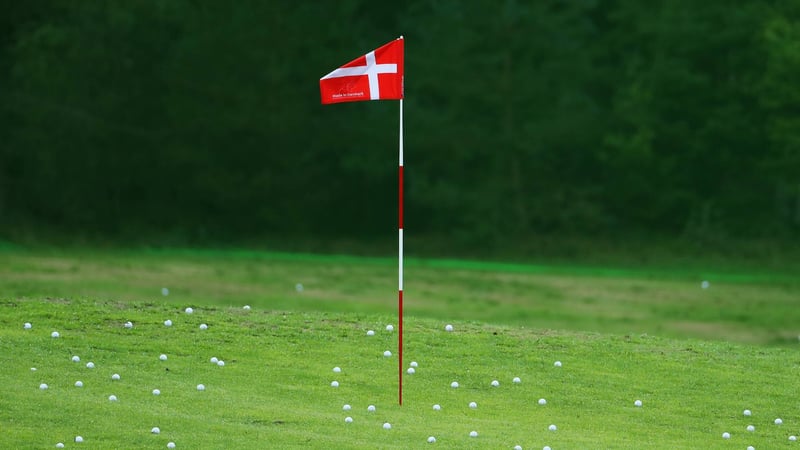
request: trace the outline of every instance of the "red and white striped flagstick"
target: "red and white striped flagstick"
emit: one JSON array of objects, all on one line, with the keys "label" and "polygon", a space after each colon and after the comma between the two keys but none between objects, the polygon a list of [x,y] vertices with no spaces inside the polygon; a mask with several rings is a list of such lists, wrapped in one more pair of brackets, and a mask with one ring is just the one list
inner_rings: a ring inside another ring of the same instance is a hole
[{"label": "red and white striped flagstick", "polygon": [[403,177],[403,99],[399,99],[399,169],[398,173],[399,185],[398,210],[398,280],[399,285],[398,292],[398,316],[399,320],[398,325],[399,330],[398,341],[398,369],[399,379],[398,383],[399,389],[399,405],[402,405],[403,371],[403,188],[404,184]]}]

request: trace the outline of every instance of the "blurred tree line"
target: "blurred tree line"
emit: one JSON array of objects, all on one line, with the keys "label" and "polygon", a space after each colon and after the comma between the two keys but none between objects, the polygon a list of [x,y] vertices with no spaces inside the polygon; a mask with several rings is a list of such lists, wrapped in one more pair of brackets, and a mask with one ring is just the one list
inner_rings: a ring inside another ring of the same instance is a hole
[{"label": "blurred tree line", "polygon": [[400,35],[406,38],[405,120],[406,228],[415,235],[446,236],[454,242],[489,242],[545,235],[638,235],[797,238],[800,229],[800,1],[566,0],[411,0],[398,3],[350,0],[332,2],[159,0],[103,1],[38,0],[7,5],[0,19],[0,225],[6,235],[32,229],[113,237],[174,235],[188,241],[253,239],[262,236],[360,237],[395,234],[398,103],[383,101],[320,106],[317,79],[340,65]]}]

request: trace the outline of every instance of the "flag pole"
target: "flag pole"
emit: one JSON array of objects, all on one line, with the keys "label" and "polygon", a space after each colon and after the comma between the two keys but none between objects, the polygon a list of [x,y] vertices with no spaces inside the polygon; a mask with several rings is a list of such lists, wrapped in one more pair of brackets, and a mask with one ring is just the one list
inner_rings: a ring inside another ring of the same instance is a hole
[{"label": "flag pole", "polygon": [[402,405],[403,371],[403,190],[404,186],[403,175],[403,99],[399,99],[399,164],[398,179],[399,183],[398,212],[398,295],[398,326],[399,330],[398,339],[398,385],[399,405]]}]

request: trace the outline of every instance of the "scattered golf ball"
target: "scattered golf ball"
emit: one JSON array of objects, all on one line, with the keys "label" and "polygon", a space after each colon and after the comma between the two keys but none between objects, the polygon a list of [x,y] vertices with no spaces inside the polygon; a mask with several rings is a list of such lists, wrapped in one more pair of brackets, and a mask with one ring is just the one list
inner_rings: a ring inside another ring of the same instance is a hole
[{"label": "scattered golf ball", "polygon": [[561,361],[555,361],[554,364],[555,367],[561,367],[562,365]]},{"label": "scattered golf ball", "polygon": [[154,427],[151,429],[151,433],[154,434],[160,434],[160,428],[158,427]]},{"label": "scattered golf ball", "polygon": [[494,380],[491,382],[491,386],[496,387],[498,387],[500,384],[498,380]]},{"label": "scattered golf ball", "polygon": [[199,325],[199,329],[202,330],[206,330],[208,327],[208,325],[204,323],[203,323]]},{"label": "scattered golf ball", "polygon": [[749,425],[746,427],[747,431],[752,432],[753,432],[755,431],[755,427],[753,425]]},{"label": "scattered golf ball", "polygon": [[394,331],[394,326],[390,324],[386,326],[386,331],[390,332]]},{"label": "scattered golf ball", "polygon": [[438,404],[434,404],[433,406],[433,410],[437,411],[441,410],[441,406]]},{"label": "scattered golf ball", "polygon": [[80,362],[80,357],[76,355],[71,358],[72,362]]},{"label": "scattered golf ball", "polygon": [[521,379],[518,377],[514,377],[512,381],[514,382],[512,383],[521,383]]},{"label": "scattered golf ball", "polygon": [[303,292],[304,288],[303,284],[301,283],[297,283],[295,286],[296,291],[299,292]]},{"label": "scattered golf ball", "polygon": [[342,409],[345,411],[347,411],[351,410],[351,405],[347,404],[343,405]]},{"label": "scattered golf ball", "polygon": [[640,400],[635,400],[634,405],[637,407],[641,407],[642,405],[642,401]]},{"label": "scattered golf ball", "polygon": [[34,367],[30,367],[32,368],[29,370],[34,371],[35,371],[38,369]]},{"label": "scattered golf ball", "polygon": [[552,450],[551,447],[547,446],[545,446],[544,445],[543,450]]},{"label": "scattered golf ball", "polygon": [[90,361],[91,362],[87,362],[86,367],[90,369],[91,369],[95,368],[95,364],[94,363]]},{"label": "scattered golf ball", "polygon": [[415,369],[413,367],[409,367],[407,370],[407,373],[410,374],[410,375],[415,373]]},{"label": "scattered golf ball", "polygon": [[244,305],[243,308],[245,310],[249,310],[251,309],[250,305]]},{"label": "scattered golf ball", "polygon": [[374,412],[376,411],[376,407],[373,405],[369,405],[367,409],[368,412]]},{"label": "scattered golf ball", "polygon": [[445,331],[452,332],[453,330],[453,326],[451,324],[447,324],[445,327]]},{"label": "scattered golf ball", "polygon": [[158,396],[156,395],[160,395],[160,393],[161,393],[159,389],[153,389],[152,394]]},{"label": "scattered golf ball", "polygon": [[74,385],[76,386],[74,387],[83,387],[83,382],[79,380],[77,381],[76,381]]},{"label": "scattered golf ball", "polygon": [[76,436],[74,439],[75,442],[80,443],[84,441],[83,437],[81,436]]},{"label": "scattered golf ball", "polygon": [[198,391],[204,391],[205,389],[205,385],[203,384],[198,384],[196,388],[197,388]]},{"label": "scattered golf ball", "polygon": [[168,359],[166,354],[161,354],[159,357],[160,360],[162,361],[166,361]]},{"label": "scattered golf ball", "polygon": [[161,290],[162,295],[164,296],[168,296],[169,294],[169,289],[165,287],[164,286]]},{"label": "scattered golf ball", "polygon": [[722,434],[722,438],[725,439],[730,439],[731,435],[729,434],[731,433],[725,432]]},{"label": "scattered golf ball", "polygon": [[51,333],[51,337],[53,338],[57,338],[61,336],[60,335],[58,331],[54,331]]},{"label": "scattered golf ball", "polygon": [[211,363],[216,364],[217,364],[219,360],[218,359],[217,357],[211,357],[210,360]]},{"label": "scattered golf ball", "polygon": [[126,328],[129,329],[133,328],[133,326],[132,322],[128,321],[124,324],[125,329]]},{"label": "scattered golf ball", "polygon": [[538,400],[538,404],[541,405],[546,405],[547,403],[546,399],[542,398]]},{"label": "scattered golf ball", "polygon": [[64,448],[64,444],[60,442],[55,445],[56,448]]},{"label": "scattered golf ball", "polygon": [[387,350],[383,353],[384,357],[391,357],[392,355],[391,351]]},{"label": "scattered golf ball", "polygon": [[751,446],[749,446],[748,445],[747,450],[755,450],[755,447]]},{"label": "scattered golf ball", "polygon": [[167,444],[167,448],[172,449],[174,449],[176,446],[177,445],[173,442],[168,442]]},{"label": "scattered golf ball", "polygon": [[550,431],[556,431],[557,429],[556,425],[552,424],[548,427],[549,432]]},{"label": "scattered golf ball", "polygon": [[387,430],[391,429],[391,424],[387,422],[383,424],[383,428]]},{"label": "scattered golf ball", "polygon": [[409,365],[410,365],[410,367],[416,368],[418,367],[418,363],[416,361],[412,361]]},{"label": "scattered golf ball", "polygon": [[32,328],[32,324],[27,322],[25,322],[23,328],[26,329],[30,329]]},{"label": "scattered golf ball", "polygon": [[457,388],[459,387],[459,383],[457,381],[453,381],[451,384],[451,388]]},{"label": "scattered golf ball", "polygon": [[225,362],[222,360],[218,360],[216,364],[220,367],[224,367],[225,366]]},{"label": "scattered golf ball", "polygon": [[469,403],[469,407],[472,409],[477,409],[477,403],[473,401]]},{"label": "scattered golf ball", "polygon": [[335,387],[333,388],[339,387],[339,382],[337,381],[332,381],[330,385],[332,386],[330,387]]},{"label": "scattered golf ball", "polygon": [[192,314],[194,311],[192,307],[188,307],[186,308],[185,309],[185,313],[188,314]]},{"label": "scattered golf ball", "polygon": [[164,325],[168,327],[171,327],[173,323],[172,322],[170,319],[168,319],[164,321]]},{"label": "scattered golf ball", "polygon": [[469,434],[469,436],[474,438],[479,436],[477,431],[471,431]]},{"label": "scattered golf ball", "polygon": [[793,435],[790,435],[788,439],[790,440],[788,441],[793,441],[793,442],[797,440],[797,437]]},{"label": "scattered golf ball", "polygon": [[368,330],[366,333],[367,336],[374,336],[375,333],[374,330]]},{"label": "scattered golf ball", "polygon": [[48,385],[44,383],[43,383],[39,385],[39,389],[44,390],[48,389]]},{"label": "scattered golf ball", "polygon": [[783,422],[781,418],[776,418],[774,421],[775,425],[781,425]]},{"label": "scattered golf ball", "polygon": [[710,284],[707,280],[705,280],[701,282],[701,287],[702,289],[706,289],[709,288]]},{"label": "scattered golf ball", "polygon": [[334,373],[339,373],[341,372],[341,368],[337,366],[338,367],[334,367],[333,370]]},{"label": "scattered golf ball", "polygon": [[436,438],[434,436],[430,436],[429,438],[428,436],[427,442],[430,443],[434,443],[436,442]]},{"label": "scattered golf ball", "polygon": [[522,450],[522,446],[518,445],[515,445],[513,449],[516,450]]},{"label": "scattered golf ball", "polygon": [[752,414],[750,410],[748,409],[746,409],[743,411],[743,415],[746,416],[751,416]]},{"label": "scattered golf ball", "polygon": [[115,380],[120,380],[120,375],[116,373],[111,376],[111,379],[117,381]]},{"label": "scattered golf ball", "polygon": [[345,422],[348,423],[352,423],[353,420],[352,417],[349,416],[345,418]]},{"label": "scattered golf ball", "polygon": [[114,395],[110,395],[108,398],[109,401],[117,401],[117,397]]}]

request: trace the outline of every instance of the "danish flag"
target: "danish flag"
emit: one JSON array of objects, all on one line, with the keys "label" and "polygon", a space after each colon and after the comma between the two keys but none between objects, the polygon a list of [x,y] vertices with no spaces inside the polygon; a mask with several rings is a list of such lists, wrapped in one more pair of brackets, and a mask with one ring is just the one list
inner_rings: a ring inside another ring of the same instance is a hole
[{"label": "danish flag", "polygon": [[404,59],[404,42],[402,36],[334,70],[320,79],[321,103],[326,104],[358,101],[403,99]]}]

